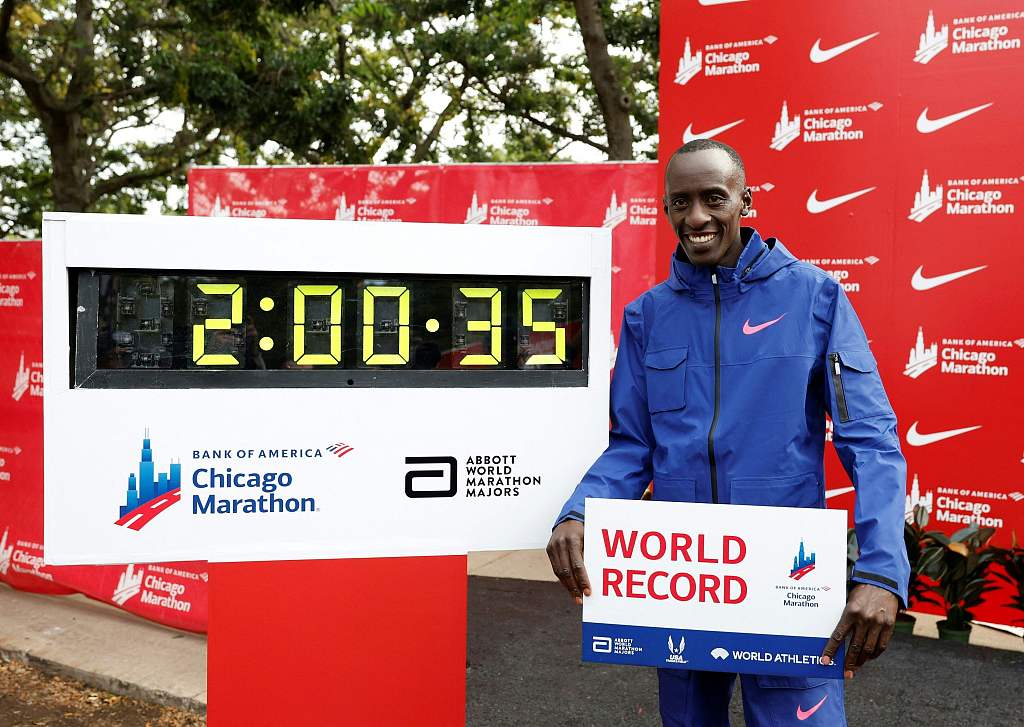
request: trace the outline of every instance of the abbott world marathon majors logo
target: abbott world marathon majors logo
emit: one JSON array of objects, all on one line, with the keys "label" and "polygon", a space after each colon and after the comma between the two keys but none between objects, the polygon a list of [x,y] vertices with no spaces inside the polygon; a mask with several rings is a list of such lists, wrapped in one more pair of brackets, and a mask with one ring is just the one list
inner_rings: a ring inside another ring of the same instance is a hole
[{"label": "abbott world marathon majors logo", "polygon": [[934,13],[930,9],[913,59],[918,64],[927,64],[948,49],[951,55],[971,55],[1020,49],[1024,10],[998,12],[956,17],[949,22],[937,23]]},{"label": "abbott world marathon majors logo", "polygon": [[31,397],[43,397],[43,367],[42,362],[32,361],[26,362],[25,355],[22,351],[19,360],[19,365],[14,377],[11,393],[11,398],[17,402],[22,400],[26,393]]},{"label": "abbott world marathon majors logo", "polygon": [[971,177],[949,178],[933,185],[926,168],[923,173],[920,187],[915,193],[908,219],[920,223],[941,210],[951,216],[1006,216],[1016,214],[1016,204],[1013,200],[1020,185],[1020,177]]},{"label": "abbott world marathon majors logo", "polygon": [[920,326],[914,344],[909,350],[909,354],[903,374],[915,380],[931,369],[938,367],[940,373],[961,376],[977,376],[1006,377],[1010,375],[1010,367],[1007,360],[1017,355],[1024,346],[1024,339],[1007,340],[1002,339],[942,338],[938,341],[927,342],[922,326]]},{"label": "abbott world marathon majors logo", "polygon": [[[184,481],[193,491],[189,503],[192,516],[210,515],[306,513],[319,512],[316,496],[301,494],[301,483],[287,467],[287,461],[298,459],[340,459],[354,450],[353,446],[337,441],[325,447],[281,447],[192,449],[192,469]],[[160,514],[178,503],[182,496],[183,475],[181,462],[170,462],[166,472],[157,472],[151,440],[148,431],[144,435],[136,471],[128,475],[125,502],[120,507],[116,525],[135,531],[141,530]]]},{"label": "abbott world marathon majors logo", "polygon": [[553,202],[553,198],[547,197],[538,199],[530,198],[494,198],[487,201],[481,201],[477,192],[474,191],[464,220],[464,224],[479,224],[525,226],[538,226],[542,223],[538,215]]},{"label": "abbott world marathon majors logo", "polygon": [[677,85],[685,85],[702,72],[707,77],[714,77],[752,74],[761,72],[766,46],[771,46],[779,39],[775,36],[769,35],[761,38],[713,43],[704,46],[695,51],[690,37],[686,37],[683,53],[679,61],[674,81]]},{"label": "abbott world marathon majors logo", "polygon": [[865,139],[865,130],[860,128],[865,114],[877,112],[884,107],[880,101],[872,101],[866,104],[823,106],[810,107],[791,113],[787,102],[783,100],[779,119],[774,126],[769,148],[780,152],[799,138],[806,143],[837,142],[859,141]]},{"label": "abbott world marathon majors logo", "polygon": [[405,493],[408,498],[421,498],[462,497],[475,499],[519,497],[531,489],[538,488],[542,485],[542,477],[521,462],[520,455],[512,453],[467,454],[458,458],[454,456],[406,456]]},{"label": "abbott world marathon majors logo", "polygon": [[191,612],[193,603],[185,597],[188,586],[179,579],[186,578],[196,578],[195,574],[185,572],[159,565],[150,565],[146,567],[129,564],[120,575],[111,597],[111,601],[122,607],[138,595],[140,604],[159,607],[183,613]]},{"label": "abbott world marathon majors logo", "polygon": [[956,487],[941,485],[930,488],[922,486],[916,473],[906,497],[905,516],[907,523],[913,520],[915,508],[920,508],[927,512],[930,520],[957,526],[967,526],[973,524],[983,527],[1003,528],[1007,515],[1005,509],[1024,500],[1024,493],[1017,491],[1001,492],[970,487]]},{"label": "abbott world marathon majors logo", "polygon": [[877,256],[870,255],[863,257],[841,258],[807,258],[803,261],[821,268],[831,277],[838,282],[845,292],[849,294],[861,292],[862,284],[857,278],[864,268],[878,264],[881,260]]}]

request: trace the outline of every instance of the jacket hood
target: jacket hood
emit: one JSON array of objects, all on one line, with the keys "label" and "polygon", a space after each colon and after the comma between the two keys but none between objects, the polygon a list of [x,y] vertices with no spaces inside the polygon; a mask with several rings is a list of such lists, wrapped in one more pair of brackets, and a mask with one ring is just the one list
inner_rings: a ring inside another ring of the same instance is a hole
[{"label": "jacket hood", "polygon": [[711,289],[711,272],[719,271],[719,284],[738,284],[740,292],[755,282],[769,277],[779,270],[798,261],[777,238],[762,239],[756,229],[748,227],[741,227],[741,236],[744,246],[734,271],[727,268],[714,268],[706,266],[695,266],[688,261],[681,247],[677,246],[672,262],[672,272],[667,281],[668,285],[676,291]]}]

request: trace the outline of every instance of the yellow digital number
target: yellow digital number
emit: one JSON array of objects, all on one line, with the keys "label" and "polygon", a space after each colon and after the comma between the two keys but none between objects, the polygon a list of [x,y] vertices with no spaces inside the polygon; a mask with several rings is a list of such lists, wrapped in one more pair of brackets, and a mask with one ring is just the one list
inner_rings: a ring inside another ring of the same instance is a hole
[{"label": "yellow digital number", "polygon": [[524,289],[522,295],[523,325],[536,332],[555,332],[555,349],[553,354],[534,354],[526,360],[525,365],[562,364],[566,361],[565,342],[565,328],[557,326],[555,321],[535,321],[533,314],[533,301],[538,300],[550,300],[557,299],[562,293],[562,289]]},{"label": "yellow digital number", "polygon": [[[366,286],[364,290],[363,303],[363,363],[369,365],[400,365],[409,363],[410,345],[410,292],[406,286]],[[397,296],[399,305],[399,344],[397,353],[374,353],[374,328],[375,302],[377,298],[387,298]]]},{"label": "yellow digital number", "polygon": [[238,365],[240,361],[232,354],[205,354],[206,332],[210,330],[230,330],[233,325],[242,324],[243,293],[240,283],[198,283],[197,287],[203,293],[209,295],[231,295],[231,318],[206,318],[203,323],[193,325],[193,363],[202,366],[223,366]]},{"label": "yellow digital number", "polygon": [[501,347],[501,292],[496,288],[460,288],[460,292],[468,299],[475,298],[489,298],[491,302],[491,309],[490,320],[467,320],[467,330],[471,332],[491,332],[491,349],[489,354],[468,354],[461,360],[460,365],[465,366],[493,365],[500,364],[502,358]]},{"label": "yellow digital number", "polygon": [[[341,361],[342,290],[336,285],[297,285],[294,292],[293,343],[293,357],[296,364],[303,365],[338,365]],[[330,352],[317,354],[305,352],[305,326],[306,296],[330,296],[329,340]]]}]

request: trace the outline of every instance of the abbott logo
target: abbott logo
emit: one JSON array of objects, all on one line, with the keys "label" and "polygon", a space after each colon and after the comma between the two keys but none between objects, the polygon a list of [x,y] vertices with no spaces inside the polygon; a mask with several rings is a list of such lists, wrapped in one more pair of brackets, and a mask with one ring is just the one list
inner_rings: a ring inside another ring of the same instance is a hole
[{"label": "abbott logo", "polygon": [[612,638],[605,636],[594,636],[592,639],[592,651],[595,653],[612,653]]},{"label": "abbott logo", "polygon": [[406,457],[404,462],[408,465],[441,465],[447,467],[447,472],[443,469],[411,469],[406,472],[405,479],[405,492],[407,497],[414,498],[452,497],[456,495],[457,489],[456,460],[452,457]]},{"label": "abbott logo", "polygon": [[112,599],[117,605],[122,606],[130,599],[140,592],[144,573],[144,570],[140,568],[138,572],[135,572],[133,564],[129,564],[126,569],[119,578],[117,586],[113,594]]}]

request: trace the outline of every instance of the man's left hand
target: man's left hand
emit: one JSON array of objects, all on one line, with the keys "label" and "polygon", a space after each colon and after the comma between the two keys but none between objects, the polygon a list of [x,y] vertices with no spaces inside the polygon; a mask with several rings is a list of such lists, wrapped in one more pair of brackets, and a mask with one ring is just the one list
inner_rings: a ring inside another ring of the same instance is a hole
[{"label": "man's left hand", "polygon": [[886,650],[893,633],[898,606],[898,598],[890,591],[868,584],[858,584],[852,590],[841,618],[821,655],[822,664],[829,665],[846,637],[850,636],[844,667],[844,676],[849,679],[867,660],[877,658]]}]

